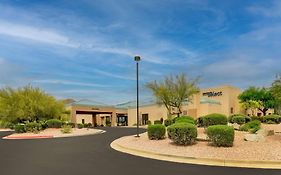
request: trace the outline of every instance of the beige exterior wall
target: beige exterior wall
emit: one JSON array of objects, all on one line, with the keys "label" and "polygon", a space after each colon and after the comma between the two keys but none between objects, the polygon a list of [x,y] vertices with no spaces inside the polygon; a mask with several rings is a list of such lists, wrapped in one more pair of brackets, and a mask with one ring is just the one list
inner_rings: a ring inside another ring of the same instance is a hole
[{"label": "beige exterior wall", "polygon": [[84,119],[84,123],[87,124],[88,123],[92,123],[93,122],[92,119],[92,115],[86,114],[77,114],[76,117],[76,123],[82,123],[83,118]]},{"label": "beige exterior wall", "polygon": [[[239,103],[238,96],[241,92],[240,89],[235,87],[225,85],[227,86],[223,86],[211,88],[201,89],[200,92],[192,97],[192,102],[187,105],[184,105],[181,109],[184,115],[189,115],[196,118],[209,114],[214,113],[220,113],[228,116],[232,114],[239,113],[241,112]],[[152,122],[161,118],[166,119],[167,117],[167,111],[165,107],[156,105],[152,105],[148,106],[142,106],[139,108],[140,114],[140,124],[141,122],[142,114],[148,114],[148,119]],[[136,120],[136,110],[137,109],[133,108],[128,110],[128,125],[131,126],[137,123]],[[214,101],[218,103],[201,103],[202,98],[208,101]],[[205,94],[209,92],[213,93],[222,95],[209,96]]]}]

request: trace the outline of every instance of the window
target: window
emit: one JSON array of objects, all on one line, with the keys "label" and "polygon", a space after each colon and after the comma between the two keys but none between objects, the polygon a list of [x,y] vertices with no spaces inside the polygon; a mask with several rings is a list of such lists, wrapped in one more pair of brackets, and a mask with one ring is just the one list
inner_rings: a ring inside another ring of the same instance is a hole
[{"label": "window", "polygon": [[85,119],[82,119],[82,124],[85,124]]},{"label": "window", "polygon": [[234,112],[234,108],[232,106],[230,110],[231,114],[235,113]]}]

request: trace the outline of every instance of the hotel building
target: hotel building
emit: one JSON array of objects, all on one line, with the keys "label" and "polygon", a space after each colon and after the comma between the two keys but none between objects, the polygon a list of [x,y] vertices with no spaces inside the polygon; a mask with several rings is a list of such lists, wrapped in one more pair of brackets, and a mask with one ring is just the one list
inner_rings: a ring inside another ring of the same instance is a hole
[{"label": "hotel building", "polygon": [[[106,125],[107,123],[113,126],[118,126],[122,125],[131,126],[135,125],[137,123],[136,110],[136,105],[135,101],[133,101],[112,106],[88,100],[82,100],[69,104],[67,108],[71,111],[71,121],[75,123],[91,123],[95,126]],[[184,104],[182,107],[182,114],[191,116],[196,119],[198,117],[213,113],[220,113],[228,116],[232,114],[243,113],[247,113],[250,111],[241,110],[239,102],[238,97],[241,92],[239,88],[231,86],[226,85],[224,86],[215,87],[211,88],[201,89],[199,93],[193,96],[192,101]],[[158,120],[162,118],[165,120],[167,117],[167,110],[164,105],[160,106],[156,104],[153,100],[149,100],[140,102],[139,113],[140,114],[139,121],[141,125],[146,125],[149,120],[152,122],[155,120]],[[257,111],[255,111],[256,116],[261,114]],[[273,112],[270,110],[269,114]]]}]

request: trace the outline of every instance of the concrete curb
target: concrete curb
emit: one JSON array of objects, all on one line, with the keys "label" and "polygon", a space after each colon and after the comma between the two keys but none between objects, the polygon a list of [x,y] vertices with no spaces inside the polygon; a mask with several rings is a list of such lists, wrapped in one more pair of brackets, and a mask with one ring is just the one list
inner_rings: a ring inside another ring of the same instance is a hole
[{"label": "concrete curb", "polygon": [[157,153],[131,148],[126,147],[121,145],[117,143],[118,138],[117,140],[113,141],[110,145],[114,150],[133,155],[148,158],[166,161],[182,163],[193,164],[203,165],[218,166],[230,167],[251,168],[272,169],[281,169],[281,161],[271,161],[241,160],[233,160],[215,159],[203,158],[189,157],[172,155]]},{"label": "concrete curb", "polygon": [[58,138],[66,138],[75,137],[86,136],[93,135],[102,134],[106,132],[107,131],[101,130],[95,133],[86,134],[80,135],[64,135],[60,136],[48,135],[44,135],[28,136],[11,136],[11,135],[3,137],[2,139],[9,140],[22,140],[37,139]]}]

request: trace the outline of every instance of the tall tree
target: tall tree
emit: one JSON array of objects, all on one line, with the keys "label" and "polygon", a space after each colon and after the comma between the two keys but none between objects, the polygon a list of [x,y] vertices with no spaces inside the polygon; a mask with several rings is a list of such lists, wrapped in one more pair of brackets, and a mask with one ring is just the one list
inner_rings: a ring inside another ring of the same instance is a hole
[{"label": "tall tree", "polygon": [[266,88],[261,88],[251,87],[247,89],[242,93],[239,96],[240,103],[250,103],[250,101],[255,101],[259,103],[259,107],[256,108],[264,114],[262,115],[266,115],[266,112],[270,109],[274,108],[275,104],[275,100],[272,93],[270,89]]},{"label": "tall tree", "polygon": [[39,88],[34,88],[31,86],[27,86],[22,88],[14,89],[8,87],[6,88],[0,89],[0,119],[6,121],[10,122],[15,123],[23,121],[34,121],[42,119],[60,118],[62,114],[65,110],[63,103],[58,101],[53,97],[47,94]]},{"label": "tall tree", "polygon": [[280,116],[281,114],[281,74],[280,74],[276,76],[276,78],[272,84],[271,91],[274,97],[275,101],[275,113],[279,114]]},{"label": "tall tree", "polygon": [[146,85],[153,93],[156,98],[157,102],[160,105],[164,105],[167,109],[169,117],[172,113],[172,109],[174,108],[178,111],[176,112],[178,116],[182,113],[181,108],[184,102],[188,102],[191,101],[193,95],[199,92],[199,88],[197,86],[198,79],[192,80],[188,80],[184,73],[179,75],[173,76],[167,76],[164,81],[160,81],[158,82],[156,81],[148,83]]}]

